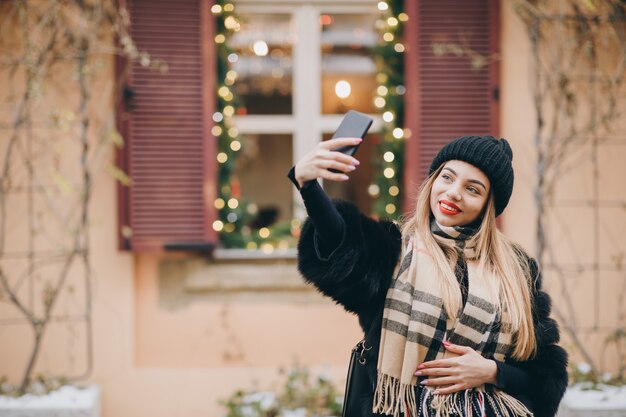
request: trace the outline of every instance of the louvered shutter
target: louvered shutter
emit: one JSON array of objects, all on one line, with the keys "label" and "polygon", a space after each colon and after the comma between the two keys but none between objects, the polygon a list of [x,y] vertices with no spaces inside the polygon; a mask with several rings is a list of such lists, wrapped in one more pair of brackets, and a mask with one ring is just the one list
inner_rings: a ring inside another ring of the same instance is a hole
[{"label": "louvered shutter", "polygon": [[[405,187],[411,192],[426,177],[430,163],[436,153],[444,144],[457,137],[467,135],[497,135],[499,130],[498,93],[499,4],[497,0],[419,0],[405,2],[407,12],[410,17],[405,33],[407,46],[405,73],[407,88],[405,121],[407,126],[412,132],[412,137],[407,141],[405,163]],[[486,58],[487,65],[479,68],[472,66],[478,56]],[[457,47],[465,52],[461,55],[453,53]],[[434,51],[447,51],[444,55],[437,55]],[[411,200],[406,198],[405,205]]]},{"label": "louvered shutter", "polygon": [[122,230],[131,230],[130,236],[121,236],[122,247],[136,251],[168,249],[209,249],[217,237],[211,226],[215,215],[213,204],[217,179],[215,162],[216,140],[210,134],[210,122],[214,107],[215,52],[213,48],[213,21],[210,11],[211,2],[203,0],[130,0],[128,6],[131,22],[131,34],[139,51],[147,51],[152,63],[162,59],[168,67],[165,73],[137,62],[132,65],[125,94],[127,127],[124,132],[127,146],[122,161],[132,181],[131,186],[123,190],[120,218]]}]

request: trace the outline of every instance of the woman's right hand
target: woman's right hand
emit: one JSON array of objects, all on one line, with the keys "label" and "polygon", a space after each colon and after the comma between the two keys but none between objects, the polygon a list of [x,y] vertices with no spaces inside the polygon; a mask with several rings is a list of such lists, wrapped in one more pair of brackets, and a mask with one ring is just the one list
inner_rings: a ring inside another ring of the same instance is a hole
[{"label": "woman's right hand", "polygon": [[[344,174],[354,171],[360,162],[356,158],[333,150],[346,146],[358,145],[363,140],[359,138],[337,138],[321,142],[315,148],[300,159],[295,166],[295,177],[301,187],[303,186],[305,182],[319,178],[336,181],[345,181],[350,178]],[[335,169],[342,172],[336,173],[328,170]]]}]

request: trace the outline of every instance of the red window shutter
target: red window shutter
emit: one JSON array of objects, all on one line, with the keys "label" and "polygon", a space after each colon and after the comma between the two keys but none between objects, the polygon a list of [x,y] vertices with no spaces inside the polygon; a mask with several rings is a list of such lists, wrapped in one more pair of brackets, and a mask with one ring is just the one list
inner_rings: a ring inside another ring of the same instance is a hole
[{"label": "red window shutter", "polygon": [[[459,136],[472,135],[498,135],[499,127],[498,100],[498,66],[497,54],[499,47],[499,0],[420,0],[405,2],[410,20],[406,27],[405,79],[407,88],[405,121],[412,134],[406,145],[405,168],[405,186],[410,195],[427,175],[430,163],[438,150],[446,143]],[[472,58],[466,53],[461,56],[449,53],[437,57],[432,47],[436,45],[456,45],[487,58],[487,65],[477,69],[472,67]],[[405,199],[406,204],[413,200]]]},{"label": "red window shutter", "polygon": [[[216,215],[213,203],[216,193],[216,139],[210,135],[211,116],[215,110],[214,90],[216,69],[213,42],[214,25],[209,0],[129,0],[128,5],[131,22],[130,32],[138,50],[147,52],[152,62],[163,60],[167,66],[167,73],[143,66],[138,62],[132,64],[127,82],[125,112],[121,115],[124,123],[119,124],[127,142],[119,161],[131,178],[131,186],[123,188],[120,193],[120,238],[122,248],[136,251],[168,249],[208,249],[217,237],[211,226]],[[123,230],[129,228],[132,233],[124,237]]]}]

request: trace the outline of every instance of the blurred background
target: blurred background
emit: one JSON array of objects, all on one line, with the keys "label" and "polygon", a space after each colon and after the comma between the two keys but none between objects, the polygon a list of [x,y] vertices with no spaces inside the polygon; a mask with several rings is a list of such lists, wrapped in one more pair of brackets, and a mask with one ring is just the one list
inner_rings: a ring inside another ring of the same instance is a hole
[{"label": "blurred background", "polygon": [[348,109],[370,114],[375,121],[357,155],[361,163],[348,182],[322,184],[330,196],[354,201],[368,216],[396,219],[412,209],[416,192],[437,149],[457,136],[490,134],[510,140],[516,177],[513,198],[499,222],[501,229],[539,260],[570,361],[572,386],[614,390],[624,399],[626,376],[626,141],[624,81],[626,61],[626,6],[622,1],[434,0],[219,0],[76,0],[54,1],[3,0],[0,9],[0,416],[8,403],[2,395],[44,394],[61,386],[90,386],[95,416],[339,416],[350,349],[362,337],[356,318],[305,285],[296,268],[296,243],[306,214],[298,193],[286,176],[291,166],[320,141],[329,139]]}]

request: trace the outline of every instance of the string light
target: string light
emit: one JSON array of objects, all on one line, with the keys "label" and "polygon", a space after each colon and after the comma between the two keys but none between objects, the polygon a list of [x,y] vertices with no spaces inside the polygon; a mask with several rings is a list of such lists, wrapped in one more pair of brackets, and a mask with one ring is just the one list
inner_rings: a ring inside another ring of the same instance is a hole
[{"label": "string light", "polygon": [[398,127],[393,129],[392,134],[395,137],[393,138],[399,139],[403,138],[404,134],[404,132],[402,128],[401,128]]},{"label": "string light", "polygon": [[232,127],[228,129],[228,135],[232,137],[237,137],[239,134],[239,130],[234,127]]},{"label": "string light", "polygon": [[388,214],[392,214],[395,213],[396,209],[396,208],[395,204],[391,203],[390,203],[386,205],[385,209]]},{"label": "string light", "polygon": [[214,221],[212,226],[214,230],[219,232],[220,231],[223,229],[224,225],[222,221],[218,220]]},{"label": "string light", "polygon": [[235,152],[240,150],[241,148],[241,142],[240,142],[236,140],[230,143],[230,148]]},{"label": "string light", "polygon": [[373,197],[375,197],[379,195],[380,191],[380,189],[378,185],[376,184],[371,184],[368,188],[368,194]]},{"label": "string light", "polygon": [[215,200],[214,205],[218,210],[220,210],[225,207],[225,201],[221,198],[219,198]]},{"label": "string light", "polygon": [[235,81],[237,77],[237,72],[233,70],[229,70],[226,74],[225,78],[228,80],[230,80]]},{"label": "string light", "polygon": [[390,151],[386,151],[383,157],[386,162],[393,162],[394,158],[395,160],[395,155]]},{"label": "string light", "polygon": [[224,20],[224,24],[227,29],[232,30],[238,30],[239,28],[239,23],[233,16],[229,16]]},{"label": "string light", "polygon": [[403,53],[405,51],[405,47],[404,45],[400,43],[396,43],[394,46],[394,50],[399,53]]},{"label": "string light", "polygon": [[238,217],[236,213],[232,212],[227,215],[227,220],[231,223],[233,223],[237,221]]},{"label": "string light", "polygon": [[377,94],[381,96],[386,96],[388,93],[388,89],[387,87],[383,85],[379,85],[377,88]]},{"label": "string light", "polygon": [[381,1],[377,3],[378,10],[383,11],[384,11],[388,10],[389,6],[388,5],[385,1]]},{"label": "string light", "polygon": [[223,114],[219,112],[215,112],[212,117],[213,121],[217,123],[221,122],[223,119]]},{"label": "string light", "polygon": [[224,163],[228,160],[228,156],[226,153],[222,152],[219,152],[217,156],[217,160],[218,162],[223,164]]},{"label": "string light", "polygon": [[301,225],[301,221],[298,219],[292,219],[291,222],[291,227],[300,227]]},{"label": "string light", "polygon": [[223,130],[222,130],[221,126],[217,125],[216,125],[212,127],[211,132],[214,136],[218,136],[221,135]]},{"label": "string light", "polygon": [[218,89],[218,93],[221,97],[225,97],[226,96],[230,93],[230,89],[226,86],[223,86]]},{"label": "string light", "polygon": [[270,232],[268,228],[266,227],[262,227],[264,228],[259,229],[259,236],[264,239],[269,237],[270,236]]},{"label": "string light", "polygon": [[387,24],[392,27],[394,27],[398,25],[398,20],[394,17],[389,17],[387,20]]},{"label": "string light", "polygon": [[409,16],[405,13],[403,12],[398,15],[398,20],[402,22],[407,22],[409,20]]},{"label": "string light", "polygon": [[269,243],[266,242],[261,245],[261,250],[266,254],[270,254],[274,251],[274,247]]},{"label": "string light", "polygon": [[249,250],[253,250],[257,249],[257,243],[252,241],[247,243],[246,248]]},{"label": "string light", "polygon": [[383,170],[383,174],[386,178],[390,179],[393,178],[395,174],[395,170],[393,168],[389,167],[387,168],[385,168],[384,172]]},{"label": "string light", "polygon": [[394,120],[394,116],[392,112],[388,111],[384,112],[382,117],[385,122],[389,123],[393,121]]},{"label": "string light", "polygon": [[223,231],[227,233],[232,233],[235,229],[235,224],[231,223],[224,224]]},{"label": "string light", "polygon": [[216,4],[211,7],[211,12],[214,14],[220,14],[222,11],[222,9],[221,5]]},{"label": "string light", "polygon": [[228,200],[228,207],[232,209],[234,209],[238,207],[239,203],[237,199],[233,198],[232,198]]},{"label": "string light", "polygon": [[250,203],[252,204],[248,204],[247,209],[248,213],[253,215],[257,213],[258,212],[258,208],[256,204]]},{"label": "string light", "polygon": [[386,32],[385,34],[384,32],[383,38],[386,42],[390,42],[394,40],[394,35],[392,33],[388,32]]},{"label": "string light", "polygon": [[224,43],[226,39],[225,35],[221,34],[217,34],[214,39],[216,43],[220,44]]},{"label": "string light", "polygon": [[378,108],[384,108],[386,101],[383,97],[376,97],[374,101],[374,105]]},{"label": "string light", "polygon": [[234,114],[235,109],[234,108],[232,105],[228,105],[224,107],[223,111],[223,115],[227,117],[232,117]]},{"label": "string light", "polygon": [[394,185],[390,187],[389,187],[388,191],[389,195],[393,196],[394,197],[398,195],[400,190],[398,189],[400,188]]}]

